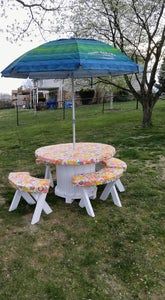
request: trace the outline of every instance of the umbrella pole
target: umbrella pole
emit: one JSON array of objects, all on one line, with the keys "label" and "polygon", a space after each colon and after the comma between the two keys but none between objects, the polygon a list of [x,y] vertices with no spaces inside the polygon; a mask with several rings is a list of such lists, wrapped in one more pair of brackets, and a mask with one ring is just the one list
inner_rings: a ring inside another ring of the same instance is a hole
[{"label": "umbrella pole", "polygon": [[75,122],[76,124],[75,115],[75,100],[74,85],[74,79],[72,76],[72,122],[73,138],[73,149],[75,149],[76,138],[75,134],[76,136],[75,129]]},{"label": "umbrella pole", "polygon": [[38,84],[37,80],[33,80],[33,106],[35,116],[37,112],[37,108],[38,96],[38,85],[36,84]]}]

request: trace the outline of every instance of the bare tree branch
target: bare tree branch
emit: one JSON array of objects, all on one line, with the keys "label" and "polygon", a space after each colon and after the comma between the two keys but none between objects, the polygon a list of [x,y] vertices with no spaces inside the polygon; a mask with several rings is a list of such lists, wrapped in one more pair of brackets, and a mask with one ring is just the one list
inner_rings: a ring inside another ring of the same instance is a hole
[{"label": "bare tree branch", "polygon": [[130,90],[124,87],[122,87],[122,86],[117,84],[111,80],[108,79],[104,77],[98,77],[99,81],[95,82],[98,83],[102,83],[111,85],[115,87],[123,90],[127,92],[130,92]]},{"label": "bare tree branch", "polygon": [[[61,23],[57,23],[60,22],[59,14],[60,16],[64,13],[64,7],[62,7],[63,0],[56,0],[58,1],[52,0],[33,0],[35,1],[29,0],[1,0],[0,4],[1,10],[1,16],[9,21],[6,26],[6,31],[8,35],[7,37],[11,42],[20,40],[31,36],[31,32],[35,33],[33,37],[34,39],[37,34],[38,30],[41,35],[43,39],[46,32],[52,33],[53,30],[58,30],[56,29],[63,26],[62,21],[63,19],[61,18]],[[9,12],[11,9],[16,11],[16,13],[20,12],[20,16],[22,14],[23,18],[16,18],[15,20],[9,19]],[[5,31],[5,27],[3,30]],[[66,6],[65,9],[66,11]],[[53,19],[54,16],[54,21]]]},{"label": "bare tree branch", "polygon": [[[81,25],[78,24],[77,13],[78,7],[75,9],[76,29],[77,36],[83,32],[83,35],[90,36],[97,36],[103,39],[103,40],[112,41],[113,45],[118,48],[126,54],[130,56],[138,63],[143,64],[143,72],[141,77],[135,74],[136,85],[134,83],[129,76],[124,76],[127,86],[126,90],[131,92],[138,101],[140,101],[143,107],[143,125],[146,126],[151,125],[151,120],[152,110],[161,93],[162,89],[157,92],[153,89],[159,62],[161,58],[163,46],[165,40],[164,35],[164,19],[163,21],[165,6],[164,0],[159,0],[155,1],[149,0],[92,0],[76,1],[74,3],[81,2]],[[124,88],[114,82],[104,79],[100,79],[106,84],[110,83],[112,85],[119,88]],[[138,83],[138,91],[135,87]]]},{"label": "bare tree branch", "polygon": [[14,0],[17,2],[23,5],[23,7],[26,7],[31,9],[37,7],[38,7],[44,10],[49,12],[50,11],[54,11],[58,9],[59,9],[60,6],[55,7],[57,8],[51,7],[50,8],[45,6],[42,4],[43,2],[42,0],[40,4],[38,3],[29,4],[24,2],[25,1],[19,0]]},{"label": "bare tree branch", "polygon": [[150,94],[152,92],[152,88],[154,84],[155,80],[155,77],[159,61],[162,50],[163,45],[165,41],[165,25],[164,28],[162,32],[162,35],[160,40],[157,44],[158,46],[156,50],[157,50],[155,55],[156,57],[155,61],[152,68],[149,84],[148,89]]}]

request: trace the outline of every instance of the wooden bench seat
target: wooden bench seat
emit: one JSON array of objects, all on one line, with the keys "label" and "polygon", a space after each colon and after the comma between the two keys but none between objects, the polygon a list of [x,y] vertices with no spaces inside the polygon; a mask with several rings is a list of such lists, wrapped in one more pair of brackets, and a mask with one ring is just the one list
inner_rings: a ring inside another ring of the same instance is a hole
[{"label": "wooden bench seat", "polygon": [[11,172],[8,177],[9,181],[9,182],[16,190],[16,191],[9,209],[9,211],[13,211],[17,208],[21,198],[22,196],[28,204],[36,204],[36,206],[32,219],[31,224],[35,224],[39,221],[42,210],[44,210],[46,214],[48,214],[52,212],[52,210],[49,206],[46,201],[46,197],[49,190],[50,184],[50,180],[48,179],[42,179],[34,177],[31,176],[29,172]]},{"label": "wooden bench seat", "polygon": [[72,183],[76,186],[82,187],[81,188],[81,199],[80,204],[79,202],[80,207],[85,207],[87,211],[88,214],[93,217],[95,216],[90,200],[88,194],[88,188],[92,186],[96,186],[104,184],[106,184],[106,186],[100,198],[102,200],[106,200],[108,197],[109,193],[111,193],[114,204],[120,207],[122,206],[116,189],[115,184],[116,180],[120,178],[121,177],[123,173],[123,169],[121,168],[104,168],[100,170],[99,171],[90,173],[77,175],[72,177]]},{"label": "wooden bench seat", "polygon": [[50,179],[50,185],[53,189],[54,185],[53,178],[50,166],[50,164],[45,161],[46,160],[40,158],[36,158],[36,164],[44,164],[45,166],[45,173],[44,178],[46,179]]},{"label": "wooden bench seat", "polygon": [[[115,168],[115,169],[122,168],[124,172],[125,170],[126,172],[127,166],[127,164],[123,161],[117,158],[113,158],[115,157],[112,158],[107,160],[104,160],[103,162],[105,166],[105,167],[112,168],[112,169]],[[124,192],[125,190],[125,189],[120,179],[117,179],[115,183],[116,186],[120,192]]]},{"label": "wooden bench seat", "polygon": [[73,184],[77,186],[95,186],[105,184],[111,181],[115,181],[122,176],[123,172],[123,170],[122,169],[118,169],[112,168],[114,169],[108,168],[104,168],[96,172],[88,173],[86,174],[73,176],[72,181]]},{"label": "wooden bench seat", "polygon": [[115,167],[115,169],[119,169],[122,168],[124,172],[125,170],[126,172],[127,166],[127,164],[123,161],[117,158],[113,157],[113,158],[106,160],[103,161],[106,167],[114,169]]}]

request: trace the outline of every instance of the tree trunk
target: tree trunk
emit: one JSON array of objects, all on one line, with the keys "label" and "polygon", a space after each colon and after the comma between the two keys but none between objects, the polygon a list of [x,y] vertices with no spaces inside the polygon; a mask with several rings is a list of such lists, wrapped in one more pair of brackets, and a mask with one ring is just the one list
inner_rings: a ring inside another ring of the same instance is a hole
[{"label": "tree trunk", "polygon": [[153,106],[150,105],[149,101],[144,101],[143,105],[142,103],[143,109],[143,114],[142,127],[144,128],[151,127],[152,125],[152,116]]},{"label": "tree trunk", "polygon": [[138,111],[139,106],[139,102],[137,98],[136,104],[136,108]]}]

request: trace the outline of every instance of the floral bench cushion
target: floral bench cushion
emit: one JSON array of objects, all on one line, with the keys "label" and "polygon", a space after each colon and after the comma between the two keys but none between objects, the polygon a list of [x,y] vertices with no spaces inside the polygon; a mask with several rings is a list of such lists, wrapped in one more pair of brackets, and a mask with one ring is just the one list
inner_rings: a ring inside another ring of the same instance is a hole
[{"label": "floral bench cushion", "polygon": [[72,183],[77,186],[93,186],[105,184],[111,181],[115,181],[121,177],[123,173],[123,169],[121,168],[104,168],[96,172],[94,172],[81,175],[76,175],[72,177]]},{"label": "floral bench cushion", "polygon": [[105,166],[109,168],[121,168],[125,171],[127,168],[127,164],[123,161],[117,158],[112,158],[108,160],[105,160],[104,162]]},{"label": "floral bench cushion", "polygon": [[42,193],[48,193],[50,184],[50,180],[48,179],[43,179],[32,177],[29,172],[11,172],[8,177],[10,184],[15,188],[22,191],[26,192],[35,193],[33,192]]}]

